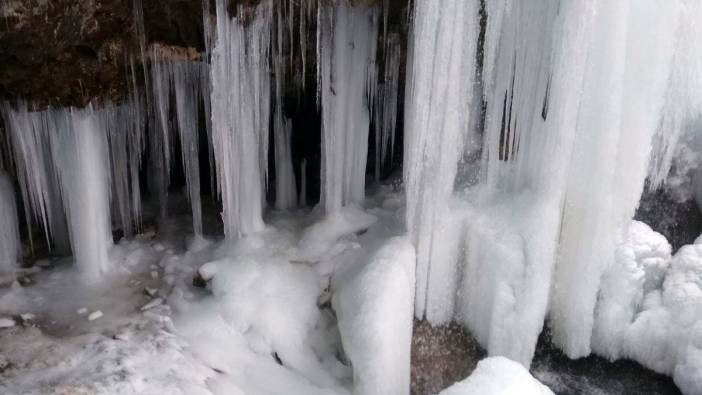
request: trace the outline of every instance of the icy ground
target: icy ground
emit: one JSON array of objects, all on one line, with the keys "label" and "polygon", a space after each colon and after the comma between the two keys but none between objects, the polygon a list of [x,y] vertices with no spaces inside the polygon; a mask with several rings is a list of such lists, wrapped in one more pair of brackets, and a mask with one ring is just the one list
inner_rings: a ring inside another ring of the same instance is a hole
[{"label": "icy ground", "polygon": [[[360,207],[345,208],[339,215],[325,218],[316,211],[270,212],[265,231],[232,244],[216,238],[195,238],[190,234],[191,222],[189,215],[178,215],[130,240],[122,240],[110,252],[110,258],[120,270],[96,287],[83,286],[69,259],[40,259],[33,269],[24,269],[16,279],[0,277],[0,394],[284,394],[408,393],[414,271],[414,250],[402,236],[403,196],[383,185]],[[532,372],[559,394],[575,389],[620,393],[618,389],[635,388],[616,370],[609,372],[605,361],[596,361],[602,372],[571,371],[558,368],[569,363],[537,357]],[[453,393],[472,393],[477,385],[513,384],[542,389],[528,374],[502,360],[485,361],[475,375],[452,388]],[[205,234],[218,234],[216,215],[210,213],[205,220]],[[515,370],[519,382],[500,379],[501,370]],[[483,355],[474,349],[464,357],[474,361]],[[452,358],[440,361],[453,365],[463,362]],[[671,388],[668,381],[655,388]],[[630,375],[636,378],[639,366]]]},{"label": "icy ground", "polygon": [[[266,219],[267,229],[235,243],[190,237],[190,217],[175,217],[128,241],[123,239],[110,252],[110,258],[120,270],[96,287],[83,287],[69,259],[43,259],[34,268],[23,271],[14,282],[8,276],[0,281],[0,394],[282,394],[348,394],[354,386],[375,386],[378,382],[409,388],[409,355],[379,354],[376,366],[365,364],[361,357],[371,348],[390,350],[383,336],[347,336],[343,347],[332,303],[342,314],[340,330],[355,333],[354,318],[374,311],[374,297],[382,297],[386,306],[379,312],[406,309],[405,320],[366,320],[379,323],[372,331],[394,330],[392,350],[407,349],[411,340],[411,299],[414,250],[400,235],[400,196],[385,186],[361,208],[347,208],[334,218],[323,218],[317,212],[305,210],[290,213],[272,212]],[[390,275],[401,279],[385,293],[357,301],[342,294],[353,295],[354,278],[378,282]],[[374,378],[373,370],[392,366],[392,371]],[[370,270],[367,261],[382,269]],[[194,286],[199,281],[204,288]]]}]

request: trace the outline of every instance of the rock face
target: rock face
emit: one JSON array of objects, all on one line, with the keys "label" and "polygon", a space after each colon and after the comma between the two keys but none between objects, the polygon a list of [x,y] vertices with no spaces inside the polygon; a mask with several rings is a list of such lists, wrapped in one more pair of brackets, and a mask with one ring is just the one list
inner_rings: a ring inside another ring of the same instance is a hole
[{"label": "rock face", "polygon": [[[139,55],[138,41],[135,35],[134,6],[132,0],[10,0],[3,2],[0,11],[0,97],[7,99],[24,98],[39,106],[83,106],[94,100],[120,101],[128,91],[130,55]],[[171,1],[143,0],[143,12],[147,43],[159,42],[176,46],[202,48],[202,3],[198,0],[183,0]],[[137,57],[137,67],[141,64]]]}]

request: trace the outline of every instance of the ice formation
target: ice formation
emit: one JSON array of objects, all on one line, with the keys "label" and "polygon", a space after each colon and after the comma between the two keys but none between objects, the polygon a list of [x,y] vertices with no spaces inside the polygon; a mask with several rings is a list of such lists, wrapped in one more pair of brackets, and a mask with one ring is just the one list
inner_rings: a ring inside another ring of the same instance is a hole
[{"label": "ice formation", "polygon": [[682,247],[671,259],[671,247],[663,236],[653,231],[643,223],[633,222],[616,249],[616,260],[604,272],[596,310],[592,344],[594,352],[612,359],[630,358],[658,372],[671,375],[683,393],[694,394],[702,391],[702,293],[702,242],[699,238],[695,244]]},{"label": "ice formation", "polygon": [[[405,183],[407,187],[407,226],[417,249],[417,285],[416,314],[438,324],[454,317],[456,274],[462,275],[458,314],[491,355],[505,355],[529,366],[545,317],[549,313],[555,341],[572,358],[589,354],[596,299],[603,270],[614,260],[615,238],[632,217],[646,180],[651,143],[664,112],[664,99],[674,53],[682,51],[693,54],[676,41],[676,32],[684,27],[680,1],[673,4],[616,2],[486,2],[487,18],[481,70],[471,60],[477,44],[477,4],[418,1],[415,5],[407,85],[405,155]],[[475,97],[472,76],[480,75],[486,114],[482,138],[472,129],[471,110],[480,109],[480,97]],[[471,37],[452,44],[453,36]],[[450,57],[458,51],[470,55]],[[479,162],[470,159],[481,153]]]},{"label": "ice formation", "polygon": [[413,245],[403,238],[389,239],[377,252],[372,255],[366,265],[337,291],[333,297],[332,304],[337,314],[342,341],[344,349],[354,368],[354,393],[363,394],[401,394],[410,392],[410,352],[412,340],[415,257]]},{"label": "ice formation", "polygon": [[[112,243],[110,207],[110,183],[112,179],[109,160],[108,131],[117,127],[113,123],[125,120],[114,115],[119,111],[110,104],[98,110],[91,107],[84,109],[51,109],[41,112],[30,112],[21,104],[15,109],[7,106],[5,114],[8,121],[16,164],[20,167],[19,175],[25,204],[30,201],[35,214],[44,225],[47,236],[60,234],[62,223],[61,216],[65,213],[69,237],[76,264],[86,280],[90,282],[95,281],[111,269],[107,254]],[[56,206],[57,202],[63,202],[63,207]]]},{"label": "ice formation", "polygon": [[[388,158],[392,158],[395,148],[395,134],[397,126],[400,77],[401,50],[399,37],[395,34],[388,36],[384,44],[384,64],[382,77],[378,83],[373,112],[373,117],[375,140],[375,160],[374,173],[376,181],[381,178],[381,171],[387,166]],[[383,24],[386,28],[387,21]]]},{"label": "ice formation", "polygon": [[370,97],[374,93],[376,70],[375,61],[378,31],[378,13],[376,9],[362,6],[353,7],[346,2],[338,2],[333,5],[320,7],[318,18],[318,88],[320,92],[318,97],[321,103],[322,121],[323,162],[322,167],[322,201],[327,212],[331,213],[350,203],[359,203],[363,200],[365,192],[365,178],[370,122]]},{"label": "ice formation", "polygon": [[[273,117],[274,127],[275,186],[275,207],[282,210],[294,208],[297,204],[297,191],[294,172],[293,168],[291,146],[292,121],[284,115],[284,96],[286,85],[286,75],[284,49],[283,14],[282,1],[277,8],[276,28],[274,61],[275,81],[275,105]],[[302,0],[301,4],[306,3]]]},{"label": "ice formation", "polygon": [[71,244],[77,267],[83,274],[87,281],[96,281],[113,268],[108,256],[108,250],[112,244],[110,209],[110,179],[108,156],[107,132],[102,123],[106,113],[87,108],[82,110],[57,110],[50,113],[49,119],[54,122],[55,128],[50,133],[52,157],[57,171],[64,208],[68,221]]},{"label": "ice formation", "polygon": [[268,132],[270,116],[270,79],[269,70],[270,28],[272,17],[272,3],[266,0],[257,6],[252,17],[246,24],[237,17],[231,18],[227,10],[227,1],[219,0],[215,4],[218,20],[210,70],[211,84],[212,137],[217,169],[217,185],[222,197],[224,230],[227,238],[236,238],[264,229],[262,217],[264,174],[266,174]]},{"label": "ice formation", "polygon": [[0,272],[11,272],[15,270],[20,257],[21,247],[15,198],[14,188],[8,175],[0,169],[0,218],[3,224],[0,228]]},{"label": "ice formation", "polygon": [[550,389],[537,380],[521,365],[504,357],[492,357],[480,361],[475,370],[468,378],[456,384],[441,392],[440,395],[548,395],[553,393]]},{"label": "ice formation", "polygon": [[407,95],[405,105],[405,143],[404,174],[407,197],[407,226],[410,237],[417,249],[417,264],[415,313],[418,318],[426,317],[433,323],[446,322],[453,317],[457,257],[442,256],[449,246],[444,245],[446,222],[459,157],[464,136],[469,132],[470,98],[475,70],[475,54],[478,31],[478,3],[460,0],[442,1],[417,1],[414,5],[414,24],[412,28],[408,59]]}]

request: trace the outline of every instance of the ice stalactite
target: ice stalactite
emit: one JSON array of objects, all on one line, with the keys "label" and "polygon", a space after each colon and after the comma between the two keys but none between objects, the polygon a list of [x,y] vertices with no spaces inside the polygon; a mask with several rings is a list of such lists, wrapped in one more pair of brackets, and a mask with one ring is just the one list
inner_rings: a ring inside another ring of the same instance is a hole
[{"label": "ice stalactite", "polygon": [[294,208],[297,204],[297,192],[293,167],[291,145],[292,123],[284,114],[284,97],[286,86],[285,52],[283,27],[284,19],[280,4],[277,8],[276,31],[273,61],[275,76],[275,100],[273,117],[274,135],[275,181],[275,207],[282,210]]},{"label": "ice stalactite", "polygon": [[52,110],[47,114],[50,122],[50,141],[52,156],[60,183],[60,187],[69,226],[71,243],[76,264],[86,281],[95,282],[112,269],[107,253],[112,244],[109,191],[110,187],[107,133],[104,127],[104,119],[106,112],[88,108],[80,110],[68,109]]},{"label": "ice stalactite", "polygon": [[8,175],[0,169],[0,219],[2,222],[0,229],[0,273],[14,271],[19,261],[21,248],[17,214],[17,207],[15,201],[14,187]]},{"label": "ice stalactite", "polygon": [[670,80],[665,96],[664,113],[658,133],[654,137],[654,152],[652,157],[650,182],[654,188],[664,184],[680,195],[679,189],[694,189],[680,181],[690,176],[690,170],[702,168],[702,149],[697,147],[700,133],[702,118],[702,42],[694,37],[702,35],[702,26],[698,23],[702,15],[702,3],[696,1],[686,0],[681,2],[684,8],[676,33],[675,52],[673,56]]},{"label": "ice stalactite", "polygon": [[387,37],[384,46],[384,55],[385,59],[382,78],[378,85],[373,114],[375,141],[375,165],[374,173],[376,181],[381,178],[381,170],[387,165],[388,157],[392,158],[394,151],[396,129],[397,125],[400,76],[400,37],[394,34]]},{"label": "ice stalactite", "polygon": [[262,211],[263,199],[262,190],[264,170],[262,157],[267,159],[267,141],[270,117],[270,76],[269,72],[270,30],[272,19],[272,2],[265,1],[255,8],[246,23],[240,19],[244,14],[243,9],[238,13],[239,17],[231,18],[227,11],[227,2],[218,0],[216,4],[217,23],[216,30],[216,39],[212,53],[211,78],[212,134],[217,170],[217,185],[222,198],[224,230],[227,238],[237,238],[263,229]]},{"label": "ice stalactite", "polygon": [[109,143],[111,163],[113,206],[125,236],[130,237],[141,227],[141,188],[139,182],[139,173],[145,146],[145,119],[142,100],[135,93],[130,101],[121,106],[109,106],[104,109],[105,115],[103,119]]},{"label": "ice stalactite", "polygon": [[339,2],[334,5],[321,7],[318,16],[318,65],[320,97],[322,110],[323,152],[322,177],[323,190],[322,195],[325,209],[329,213],[339,211],[341,207],[351,203],[360,203],[364,197],[366,164],[368,147],[368,136],[370,125],[370,107],[374,91],[368,88],[375,87],[375,60],[378,31],[378,13],[376,9],[361,6],[353,7],[344,2]]},{"label": "ice stalactite", "polygon": [[[208,93],[210,89],[203,88],[203,84],[210,85],[206,78],[208,74],[206,63],[181,60],[169,61],[160,60],[152,62],[151,69],[153,107],[151,113],[151,123],[155,132],[150,135],[152,144],[151,153],[155,156],[152,160],[157,192],[162,209],[162,218],[166,214],[165,210],[173,149],[172,139],[177,136],[181,145],[182,161],[185,174],[188,200],[190,201],[193,218],[193,230],[196,235],[202,235],[201,191],[199,153],[199,125],[200,104],[204,102],[205,118],[209,113],[209,98],[205,99],[203,94]],[[154,48],[154,58],[163,58],[158,48]],[[208,121],[205,127],[209,127]]]},{"label": "ice stalactite", "polygon": [[407,226],[410,237],[417,249],[415,315],[420,318],[425,317],[434,323],[446,322],[453,317],[456,290],[457,256],[450,256],[454,249],[447,244],[455,244],[455,237],[447,237],[455,231],[446,220],[451,199],[458,160],[464,137],[468,132],[472,86],[475,73],[475,50],[478,31],[478,1],[453,0],[449,1],[419,1],[415,3],[414,20],[409,47],[408,72],[405,109],[405,149],[404,174],[407,198]]},{"label": "ice stalactite", "polygon": [[47,242],[59,254],[68,254],[70,250],[69,234],[61,197],[49,146],[49,128],[48,112],[30,112],[26,103],[20,102],[14,108],[4,103],[2,113],[8,129],[10,144],[12,148],[20,191],[24,207],[25,219],[29,229],[29,242],[33,245],[31,227],[33,218],[40,224],[46,236]]},{"label": "ice stalactite", "polygon": [[303,207],[307,206],[307,164],[306,159],[302,159],[300,166],[300,177],[301,179],[299,200],[298,202],[299,206]]},{"label": "ice stalactite", "polygon": [[91,106],[85,109],[69,108],[30,112],[25,103],[19,103],[16,107],[4,106],[3,113],[9,132],[22,197],[25,203],[28,227],[34,218],[44,226],[47,237],[58,250],[64,237],[68,239],[78,268],[86,282],[95,282],[112,269],[107,253],[112,245],[110,194],[114,194],[113,211],[118,214],[125,233],[131,232],[140,218],[140,191],[138,187],[138,174],[144,146],[142,102],[135,98],[120,106],[107,104],[96,110]]},{"label": "ice stalactite", "polygon": [[[151,62],[148,74],[152,85],[146,89],[151,93],[146,95],[151,99],[149,107],[149,144],[151,165],[150,170],[150,184],[151,194],[155,191],[160,210],[160,219],[165,219],[168,212],[168,189],[170,182],[171,159],[173,147],[171,143],[171,122],[172,118],[171,97],[172,74],[168,62]],[[158,49],[154,48],[153,53],[154,58],[160,57]]]},{"label": "ice stalactite", "polygon": [[193,230],[196,236],[202,235],[202,219],[199,153],[199,109],[202,91],[200,84],[204,82],[201,77],[206,66],[198,62],[176,62],[172,64],[173,76],[173,82],[178,130],[181,144],[182,159],[185,172],[186,182],[193,220]]}]

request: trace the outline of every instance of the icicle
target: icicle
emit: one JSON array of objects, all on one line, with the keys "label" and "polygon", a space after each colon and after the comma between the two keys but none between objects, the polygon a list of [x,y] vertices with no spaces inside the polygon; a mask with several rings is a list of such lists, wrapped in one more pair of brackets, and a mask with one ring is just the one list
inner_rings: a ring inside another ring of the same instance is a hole
[{"label": "icicle", "polygon": [[385,58],[384,69],[382,83],[379,83],[377,89],[378,90],[374,113],[375,135],[376,148],[375,157],[375,176],[376,180],[380,180],[381,170],[387,162],[388,154],[392,157],[394,150],[395,135],[398,112],[398,101],[400,81],[400,44],[398,35],[390,35],[384,47]]},{"label": "icicle", "polygon": [[267,153],[266,143],[269,128],[270,104],[269,52],[270,40],[270,26],[272,19],[272,3],[268,1],[260,4],[256,9],[252,20],[245,25],[236,18],[230,18],[227,12],[227,3],[223,0],[218,0],[216,4],[217,22],[217,36],[212,55],[211,79],[212,135],[217,168],[218,187],[223,199],[223,216],[225,235],[229,238],[237,238],[263,229],[262,212],[262,184],[264,169],[261,156]]},{"label": "icicle", "polygon": [[276,117],[282,117],[281,124],[275,129],[275,153],[276,187],[276,202],[275,207],[280,210],[290,209],[297,206],[297,193],[292,161],[291,142],[292,124],[290,120],[276,113]]},{"label": "icicle", "polygon": [[331,213],[350,203],[360,203],[364,197],[368,136],[370,121],[369,107],[373,92],[368,90],[372,83],[369,78],[374,71],[378,28],[378,11],[372,8],[354,8],[343,2],[320,10],[318,26],[319,47],[321,52],[318,61],[320,70],[323,142],[323,164],[322,169],[323,199],[326,211]]},{"label": "icicle", "polygon": [[173,76],[173,84],[176,108],[176,115],[182,150],[182,158],[188,191],[188,198],[191,203],[193,219],[193,230],[195,235],[202,236],[202,223],[200,181],[198,120],[201,89],[199,85],[202,81],[201,74],[203,67],[199,62],[176,62],[172,64]]},{"label": "icicle", "polygon": [[307,206],[307,166],[306,159],[302,159],[300,167],[301,180],[300,187],[301,185],[299,200],[299,204],[302,208]]},{"label": "icicle", "polygon": [[88,282],[94,282],[111,270],[111,264],[108,258],[108,250],[112,245],[109,202],[110,179],[107,160],[107,141],[106,132],[103,128],[105,113],[89,109],[83,110],[54,110],[47,115],[52,123],[51,146],[52,156],[60,182],[65,211],[69,220],[70,237],[76,265]]},{"label": "icicle", "polygon": [[305,93],[306,83],[306,73],[307,37],[307,21],[308,15],[307,6],[307,0],[301,0],[300,3],[299,26],[299,34],[301,61],[301,84],[302,92]]},{"label": "icicle", "polygon": [[12,183],[8,175],[0,170],[0,218],[2,221],[2,226],[0,226],[0,273],[5,272],[11,272],[15,270],[20,258],[21,247],[14,190]]},{"label": "icicle", "polygon": [[452,248],[444,243],[456,237],[449,237],[454,228],[448,226],[445,220],[453,189],[457,165],[464,135],[468,133],[472,87],[475,70],[474,56],[478,33],[478,1],[451,0],[447,1],[416,1],[414,13],[415,17],[410,45],[411,63],[408,69],[405,130],[405,151],[404,174],[407,197],[407,225],[410,236],[417,249],[417,267],[415,315],[420,318],[426,317],[431,323],[441,323],[452,319],[456,290],[456,257],[450,256]]},{"label": "icicle", "polygon": [[3,113],[14,155],[14,159],[25,213],[25,221],[30,230],[30,243],[33,249],[33,241],[31,237],[32,217],[40,223],[46,236],[47,242],[51,247],[52,240],[56,251],[61,254],[69,253],[68,229],[62,209],[61,198],[53,164],[50,159],[49,134],[50,119],[47,118],[49,112],[29,112],[26,103],[18,103],[16,110],[5,104],[3,108]]},{"label": "icicle", "polygon": [[[172,73],[170,69],[170,63],[161,61],[154,61],[151,65],[151,90],[152,106],[150,110],[149,124],[151,132],[149,136],[151,166],[151,189],[156,189],[161,219],[166,218],[168,205],[168,188],[170,180],[171,153],[173,149],[170,136],[171,132],[170,120],[172,112],[171,108],[170,89],[172,82]],[[158,48],[154,48],[153,53],[154,60],[161,57]]]}]

